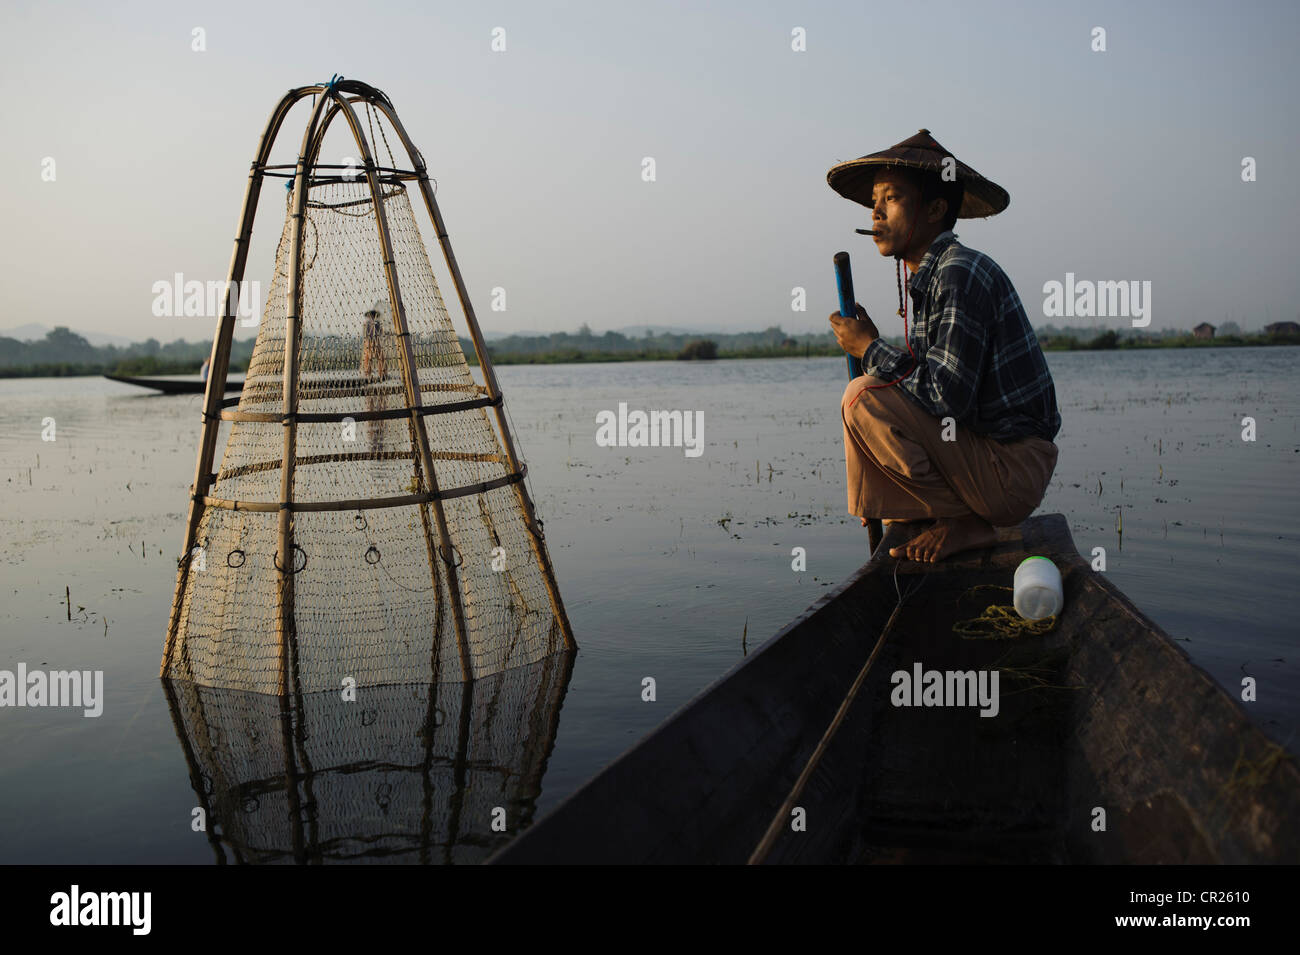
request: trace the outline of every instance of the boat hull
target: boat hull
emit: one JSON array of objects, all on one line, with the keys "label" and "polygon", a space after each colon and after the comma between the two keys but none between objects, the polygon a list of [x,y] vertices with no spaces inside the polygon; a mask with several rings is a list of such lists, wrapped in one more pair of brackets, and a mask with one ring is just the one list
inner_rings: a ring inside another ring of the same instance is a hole
[{"label": "boat hull", "polygon": [[[1062,515],[1046,515],[1007,532],[999,545],[935,565],[894,561],[887,549],[915,530],[893,524],[877,556],[491,859],[495,863],[743,863],[750,858],[837,711],[897,602],[895,583],[908,598],[865,682],[798,801],[807,828],[797,832],[786,824],[766,862],[1250,863],[1300,861],[1300,775],[1291,759],[1252,722],[1249,713],[1077,553]],[[1009,604],[1010,595],[971,590],[981,585],[1010,585],[1015,566],[1031,553],[1052,557],[1062,573],[1066,606],[1053,632],[1005,639],[967,639],[953,632],[953,623],[977,616],[990,603]],[[918,663],[925,670],[998,672],[999,700],[996,716],[980,716],[980,706],[895,706],[896,672],[914,673]]]},{"label": "boat hull", "polygon": [[[118,382],[147,388],[167,394],[206,394],[206,382],[193,380],[155,378],[104,374],[103,377]],[[225,392],[236,392],[242,390],[243,380],[227,380],[225,388]]]}]

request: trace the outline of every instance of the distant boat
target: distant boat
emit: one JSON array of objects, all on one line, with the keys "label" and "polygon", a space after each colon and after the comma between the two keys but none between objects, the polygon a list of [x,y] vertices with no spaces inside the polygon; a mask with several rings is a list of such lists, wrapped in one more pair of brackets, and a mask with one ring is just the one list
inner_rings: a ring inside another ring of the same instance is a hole
[{"label": "distant boat", "polygon": [[[103,377],[114,381],[156,390],[166,394],[204,394],[206,390],[206,382],[201,380],[171,379],[147,377],[139,377],[104,374]],[[243,380],[228,380],[225,387],[225,392],[236,392],[242,390]]]}]

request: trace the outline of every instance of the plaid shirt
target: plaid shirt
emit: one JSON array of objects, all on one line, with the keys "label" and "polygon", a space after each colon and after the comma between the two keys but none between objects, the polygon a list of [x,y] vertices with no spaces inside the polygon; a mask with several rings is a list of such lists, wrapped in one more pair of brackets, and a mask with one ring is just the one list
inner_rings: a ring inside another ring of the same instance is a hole
[{"label": "plaid shirt", "polygon": [[[1017,293],[1002,269],[986,255],[961,245],[952,231],[946,231],[935,238],[909,283],[916,318],[909,335],[917,367],[897,385],[930,414],[940,418],[947,416],[977,432],[1004,443],[1030,434],[1052,441],[1062,426],[1053,381],[1042,352]],[[867,347],[862,360],[864,373],[892,381],[914,365],[910,352],[877,338]]]}]

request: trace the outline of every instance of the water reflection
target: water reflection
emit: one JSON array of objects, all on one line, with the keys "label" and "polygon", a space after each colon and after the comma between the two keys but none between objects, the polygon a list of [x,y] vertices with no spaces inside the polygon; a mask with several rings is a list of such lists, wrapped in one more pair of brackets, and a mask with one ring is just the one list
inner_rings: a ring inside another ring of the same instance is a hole
[{"label": "water reflection", "polygon": [[[217,863],[284,863],[365,862],[443,864],[479,863],[531,822],[573,665],[573,654],[564,651],[532,664],[497,673],[473,682],[357,688],[355,702],[345,702],[337,691],[281,697],[163,679],[163,685]],[[504,819],[505,831],[494,831],[494,818]]]}]

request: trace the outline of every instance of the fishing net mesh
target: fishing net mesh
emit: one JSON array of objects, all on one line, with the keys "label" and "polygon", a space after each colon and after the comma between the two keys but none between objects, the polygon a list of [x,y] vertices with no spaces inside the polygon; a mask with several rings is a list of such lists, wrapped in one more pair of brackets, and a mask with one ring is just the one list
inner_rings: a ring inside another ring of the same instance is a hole
[{"label": "fishing net mesh", "polygon": [[197,797],[208,816],[206,831],[221,860],[254,863],[339,861],[425,863],[477,863],[531,822],[555,735],[569,670],[564,652],[469,683],[383,686],[364,690],[349,702],[333,691],[282,697],[168,681],[167,694],[174,724],[183,745]]},{"label": "fishing net mesh", "polygon": [[[430,491],[410,415],[375,420],[299,421],[291,497],[292,502],[364,502],[341,510],[294,511],[292,555],[278,554],[278,512],[205,507],[183,592],[176,644],[165,674],[207,685],[278,694],[280,649],[276,631],[279,566],[293,561],[291,643],[293,687],[301,692],[338,688],[346,676],[366,686],[473,678],[537,660],[563,643],[537,550],[546,545],[531,530],[513,484],[443,500],[450,547],[444,550],[432,503],[377,507],[374,500]],[[356,413],[408,408],[402,354],[392,315],[371,189],[361,181],[323,181],[310,186],[303,229],[298,388],[300,413]],[[286,216],[274,275],[237,410],[269,414],[274,420],[233,422],[210,497],[239,502],[280,502],[284,428],[281,422],[291,218]],[[380,184],[423,406],[438,406],[487,394],[472,376],[439,290],[403,183],[391,181]],[[485,406],[424,415],[437,484],[442,492],[507,476],[510,467]],[[455,565],[470,672],[463,675],[448,570]]]}]

